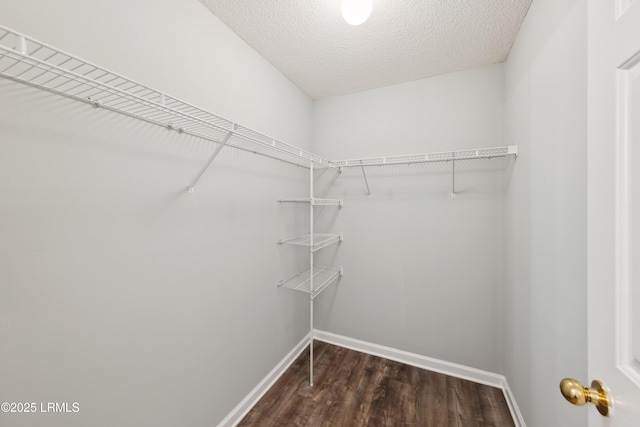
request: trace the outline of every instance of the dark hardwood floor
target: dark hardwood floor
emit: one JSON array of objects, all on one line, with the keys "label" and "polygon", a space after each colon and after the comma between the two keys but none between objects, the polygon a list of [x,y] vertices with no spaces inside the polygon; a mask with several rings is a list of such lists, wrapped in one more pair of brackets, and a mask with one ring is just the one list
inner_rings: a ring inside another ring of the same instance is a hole
[{"label": "dark hardwood floor", "polygon": [[341,426],[347,427],[374,426],[482,427],[487,426],[509,427],[514,425],[501,389],[491,387],[433,372],[321,342],[314,341],[314,386],[310,388],[308,380],[308,348],[298,358],[239,424],[241,426]]}]

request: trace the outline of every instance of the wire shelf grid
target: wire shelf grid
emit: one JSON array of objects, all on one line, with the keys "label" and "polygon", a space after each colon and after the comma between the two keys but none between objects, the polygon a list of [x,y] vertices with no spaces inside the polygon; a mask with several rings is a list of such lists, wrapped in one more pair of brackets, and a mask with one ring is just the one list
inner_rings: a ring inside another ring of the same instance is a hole
[{"label": "wire shelf grid", "polygon": [[509,146],[464,150],[417,154],[366,158],[331,161],[331,166],[340,168],[347,167],[381,166],[388,165],[394,165],[435,162],[446,162],[450,161],[495,158],[518,154],[516,145]]},{"label": "wire shelf grid", "polygon": [[[304,292],[310,294],[312,299],[319,294],[339,277],[342,276],[342,267],[334,267],[315,265],[313,268],[313,272],[311,275],[311,269],[309,268],[299,272],[292,276],[279,282],[278,286]],[[313,276],[313,280],[314,288],[311,290],[311,276]]]},{"label": "wire shelf grid", "polygon": [[267,136],[139,83],[0,25],[0,76],[34,87],[87,103],[177,131],[220,144],[227,135],[232,134],[225,145],[307,168],[311,163],[323,167],[331,167],[329,161],[310,152]]},{"label": "wire shelf grid", "polygon": [[310,198],[294,198],[290,199],[280,199],[279,202],[282,203],[309,203],[314,206],[335,206],[342,207],[343,203],[342,199],[332,199]]},{"label": "wire shelf grid", "polygon": [[343,236],[342,233],[338,234],[328,234],[314,233],[313,235],[309,234],[289,239],[277,241],[280,244],[289,244],[310,247],[312,252],[314,252],[328,246],[339,242],[343,240]]}]

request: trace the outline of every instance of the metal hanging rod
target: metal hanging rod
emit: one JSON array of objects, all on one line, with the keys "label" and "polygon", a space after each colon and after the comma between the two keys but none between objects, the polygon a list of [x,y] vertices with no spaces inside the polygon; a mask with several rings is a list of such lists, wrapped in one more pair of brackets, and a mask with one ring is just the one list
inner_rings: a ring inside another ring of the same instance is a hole
[{"label": "metal hanging rod", "polygon": [[0,76],[24,84],[90,104],[97,108],[102,108],[209,141],[307,168],[312,164],[323,167],[332,167],[329,161],[308,151],[269,137],[156,90],[34,39],[0,25]]},{"label": "metal hanging rod", "polygon": [[420,154],[391,156],[331,161],[330,165],[337,168],[352,167],[382,166],[410,164],[440,162],[447,162],[455,159],[456,161],[465,160],[486,159],[491,158],[504,157],[512,155],[518,156],[518,149],[517,145],[511,145],[509,146],[467,150],[440,152]]}]

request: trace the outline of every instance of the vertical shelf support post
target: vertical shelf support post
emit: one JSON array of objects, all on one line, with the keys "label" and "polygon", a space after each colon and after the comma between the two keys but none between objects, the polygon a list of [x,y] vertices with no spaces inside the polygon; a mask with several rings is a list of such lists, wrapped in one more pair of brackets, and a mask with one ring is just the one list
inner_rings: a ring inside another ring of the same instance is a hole
[{"label": "vertical shelf support post", "polygon": [[234,123],[233,130],[228,132],[223,139],[219,144],[219,145],[214,152],[207,161],[203,167],[191,183],[188,188],[189,193],[195,193],[195,186],[201,178],[205,172],[210,166],[214,160],[227,143],[230,138],[233,134],[237,126]]},{"label": "vertical shelf support post", "polygon": [[[309,384],[313,386],[313,333],[314,304],[313,300],[314,290],[314,255],[313,251],[314,239],[314,204],[309,202],[310,210],[310,246],[309,250],[310,270],[309,286],[310,292],[309,296],[310,306],[310,353]],[[312,201],[314,197],[314,173],[313,164],[311,161],[310,168],[310,200]]]}]

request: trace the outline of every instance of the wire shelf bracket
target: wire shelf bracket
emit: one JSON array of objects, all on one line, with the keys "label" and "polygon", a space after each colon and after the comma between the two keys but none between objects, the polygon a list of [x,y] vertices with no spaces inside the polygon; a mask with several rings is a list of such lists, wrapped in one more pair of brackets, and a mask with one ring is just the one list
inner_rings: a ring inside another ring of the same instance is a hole
[{"label": "wire shelf bracket", "polygon": [[368,198],[371,199],[372,195],[369,185],[365,170],[365,168],[363,167],[361,167],[362,172],[366,187],[368,195]]},{"label": "wire shelf bracket", "polygon": [[452,162],[452,183],[451,198],[454,199],[456,198],[455,185],[455,168],[456,164],[455,155],[454,156],[451,162]]},{"label": "wire shelf bracket", "polygon": [[[216,149],[212,154],[203,167],[191,183],[188,188],[189,193],[193,194],[195,191],[195,186],[206,171],[210,167],[214,160],[227,143],[234,132],[228,132],[220,143]],[[234,124],[234,131],[236,127]]]}]

